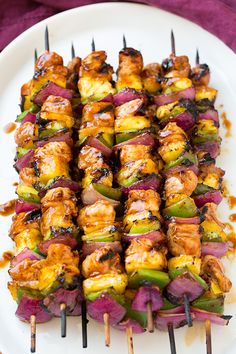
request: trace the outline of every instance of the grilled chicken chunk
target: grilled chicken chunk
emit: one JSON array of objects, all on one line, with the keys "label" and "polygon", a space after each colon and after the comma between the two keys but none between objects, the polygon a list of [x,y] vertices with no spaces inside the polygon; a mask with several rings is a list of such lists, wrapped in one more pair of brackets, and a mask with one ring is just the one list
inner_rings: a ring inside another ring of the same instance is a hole
[{"label": "grilled chicken chunk", "polygon": [[161,270],[167,267],[167,263],[165,255],[167,251],[164,247],[159,250],[155,249],[155,241],[150,240],[146,238],[141,239],[136,239],[132,240],[130,245],[127,249],[125,253],[126,254],[125,261],[125,266],[127,273],[131,273],[143,268],[146,269],[150,269]]},{"label": "grilled chicken chunk", "polygon": [[132,48],[126,48],[119,52],[119,66],[117,72],[118,80],[117,78],[116,87],[118,91],[126,87],[133,88],[140,91],[143,87],[141,77],[143,66],[143,60],[142,56],[140,52]]},{"label": "grilled chicken chunk", "polygon": [[146,91],[152,94],[154,94],[158,92],[161,88],[160,81],[159,83],[159,79],[161,76],[161,65],[158,63],[151,63],[144,67],[144,68],[141,75],[143,83],[144,89]]},{"label": "grilled chicken chunk", "polygon": [[123,270],[119,254],[114,252],[110,247],[106,246],[105,246],[93,252],[93,253],[86,257],[82,264],[82,273],[85,278],[93,277],[94,276],[103,274],[114,273],[121,273]]},{"label": "grilled chicken chunk", "polygon": [[195,173],[191,170],[186,170],[188,171],[180,172],[176,172],[170,175],[166,178],[164,190],[165,190],[165,196],[167,200],[172,194],[184,194],[188,196],[190,196],[193,192],[197,186],[198,182],[198,178]]},{"label": "grilled chicken chunk", "polygon": [[41,201],[42,205],[41,230],[41,232],[45,239],[49,239],[52,234],[69,232],[70,233],[76,232],[76,228],[72,220],[77,214],[76,200],[74,192],[67,188],[58,187],[48,191]]},{"label": "grilled chicken chunk", "polygon": [[65,127],[70,128],[74,125],[74,121],[71,103],[68,99],[58,96],[50,95],[45,101],[43,104],[40,114],[40,118],[51,121],[59,121]]},{"label": "grilled chicken chunk", "polygon": [[213,222],[217,224],[220,228],[224,229],[225,225],[225,224],[220,221],[217,215],[217,205],[213,203],[207,203],[202,207],[201,211],[204,217],[204,220],[211,222]]},{"label": "grilled chicken chunk", "polygon": [[188,149],[188,141],[186,133],[179,127],[178,127],[176,123],[168,123],[165,127],[164,129],[159,132],[159,140],[160,146],[158,150],[159,153],[163,160],[167,163],[176,160],[184,151]]},{"label": "grilled chicken chunk", "polygon": [[39,175],[40,182],[44,184],[48,183],[48,181],[56,177],[60,176],[69,177],[69,169],[68,162],[72,159],[72,155],[70,147],[64,142],[50,142],[41,147],[36,149],[34,155],[35,165],[37,170],[37,174]]},{"label": "grilled chicken chunk", "polygon": [[140,110],[144,103],[144,101],[142,98],[139,98],[132,100],[121,105],[115,108],[115,113],[116,119],[118,119],[123,118],[127,116],[134,115]]},{"label": "grilled chicken chunk", "polygon": [[107,57],[105,51],[95,51],[90,54],[84,59],[82,61],[80,69],[80,78],[78,84],[78,88],[81,95],[81,99],[82,103],[90,101],[98,100],[110,94],[114,94],[115,90],[112,86],[111,82],[112,78],[113,68],[105,62]]},{"label": "grilled chicken chunk", "polygon": [[221,168],[217,167],[216,167],[214,163],[210,163],[212,164],[208,164],[202,165],[200,166],[198,180],[199,178],[199,183],[202,183],[206,185],[215,189],[220,189],[221,187],[222,181],[222,177],[223,177],[225,173]]},{"label": "grilled chicken chunk", "polygon": [[90,167],[96,168],[97,166],[98,168],[101,167],[104,163],[104,157],[101,151],[95,148],[88,145],[85,145],[80,151],[78,158],[78,168],[81,169],[85,170]]},{"label": "grilled chicken chunk", "polygon": [[123,165],[130,162],[135,161],[138,159],[153,159],[153,157],[151,153],[151,148],[150,146],[140,145],[125,145],[120,148],[120,153],[119,158],[120,156],[120,161],[121,165]]},{"label": "grilled chicken chunk", "polygon": [[169,58],[165,59],[162,64],[162,68],[164,76],[170,78],[174,78],[189,77],[190,72],[191,68],[189,62],[189,60],[187,56],[176,56],[172,53]]},{"label": "grilled chicken chunk", "polygon": [[232,286],[232,282],[228,279],[224,273],[224,269],[222,264],[220,260],[214,256],[208,255],[204,257],[202,261],[201,272],[202,275],[206,275],[210,277],[211,279],[217,283],[222,292],[229,292]]},{"label": "grilled chicken chunk", "polygon": [[55,290],[55,286],[59,287],[61,282],[65,286],[73,283],[75,278],[79,276],[80,272],[78,267],[79,261],[79,257],[77,253],[71,251],[70,247],[62,244],[53,244],[49,246],[47,258],[38,261],[34,260],[25,259],[14,267],[10,269],[9,273],[12,278],[14,283],[19,287],[21,287],[38,290],[43,292],[48,292]]},{"label": "grilled chicken chunk", "polygon": [[19,184],[22,184],[27,186],[32,187],[34,184],[39,182],[39,178],[35,175],[35,171],[34,168],[28,167],[24,167],[20,172],[19,176],[20,180],[19,179]]},{"label": "grilled chicken chunk", "polygon": [[36,139],[37,135],[35,130],[35,126],[33,123],[29,122],[24,122],[26,123],[21,124],[19,128],[16,130],[14,138],[15,138],[15,141],[18,146],[21,147],[28,149],[33,147],[33,141]]},{"label": "grilled chicken chunk", "polygon": [[114,115],[113,106],[111,103],[107,102],[92,102],[94,103],[89,103],[84,106],[82,120],[81,129],[92,127],[113,127],[114,125]]},{"label": "grilled chicken chunk", "polygon": [[168,239],[168,246],[171,253],[175,256],[186,255],[190,255],[200,257],[201,253],[201,236],[200,232],[199,225],[191,224],[184,224],[170,223],[168,229],[167,235]]},{"label": "grilled chicken chunk", "polygon": [[192,67],[190,78],[191,78],[194,85],[196,86],[200,85],[208,86],[210,79],[210,70],[207,64],[200,64],[193,68]]},{"label": "grilled chicken chunk", "polygon": [[84,231],[86,234],[103,228],[110,225],[113,225],[115,221],[115,211],[113,206],[107,201],[103,200],[99,200],[93,204],[85,207],[80,210],[79,215],[77,220],[79,225]]},{"label": "grilled chicken chunk", "polygon": [[147,210],[155,213],[159,211],[159,208],[161,201],[159,194],[156,191],[152,190],[131,190],[128,195],[128,199],[125,205],[126,209],[126,215],[134,214],[140,212]]}]

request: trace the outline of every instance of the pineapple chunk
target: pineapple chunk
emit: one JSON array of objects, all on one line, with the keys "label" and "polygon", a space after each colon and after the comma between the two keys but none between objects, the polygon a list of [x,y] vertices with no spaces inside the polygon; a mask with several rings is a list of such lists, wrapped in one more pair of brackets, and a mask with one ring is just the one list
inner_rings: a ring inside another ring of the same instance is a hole
[{"label": "pineapple chunk", "polygon": [[108,95],[109,94],[113,94],[117,91],[112,87],[112,85],[107,79],[96,77],[98,78],[91,77],[91,75],[85,76],[87,75],[85,75],[80,78],[78,85],[79,91],[81,95],[81,102],[84,103],[91,101],[95,101],[100,99]]},{"label": "pineapple chunk", "polygon": [[167,163],[174,161],[179,157],[179,155],[183,153],[186,147],[186,141],[182,141],[181,140],[177,141],[169,142],[168,145],[164,145],[160,147],[158,151],[163,160]]},{"label": "pineapple chunk", "polygon": [[41,118],[46,120],[55,121],[63,122],[65,127],[69,128],[73,127],[74,123],[74,118],[71,116],[57,113],[49,112],[42,112],[40,115]]},{"label": "pineapple chunk", "polygon": [[168,268],[169,270],[173,269],[186,267],[192,272],[199,275],[200,274],[201,264],[201,259],[193,256],[185,255],[181,255],[183,256],[176,257],[172,257],[168,262]]},{"label": "pineapple chunk", "polygon": [[173,92],[183,90],[188,88],[192,86],[192,81],[190,79],[186,78],[180,78],[182,79],[177,79],[179,80],[174,81],[170,88],[171,88],[172,93]]},{"label": "pineapple chunk", "polygon": [[132,88],[138,91],[141,90],[142,90],[143,86],[141,78],[139,75],[132,74],[130,75],[122,75],[120,74],[116,83],[116,87],[117,91],[119,91],[127,87],[130,88]]},{"label": "pineapple chunk", "polygon": [[150,128],[151,125],[150,120],[143,116],[126,116],[126,117],[118,119],[115,122],[115,132],[118,133],[118,132],[131,131],[142,130],[146,128]]},{"label": "pineapple chunk", "polygon": [[131,177],[137,177],[144,175],[148,175],[153,173],[156,174],[158,173],[158,168],[156,164],[153,160],[149,159],[141,159],[134,162],[133,162],[126,166],[123,166],[120,170],[116,175],[116,179],[119,184],[121,185],[125,185],[125,181]]},{"label": "pineapple chunk", "polygon": [[104,291],[110,288],[112,288],[119,294],[123,294],[125,291],[126,287],[128,283],[128,278],[126,274],[107,274],[103,275],[97,275],[97,276],[86,279],[83,283],[83,288],[85,296],[93,292],[96,292],[104,290]]},{"label": "pineapple chunk", "polygon": [[32,229],[30,230],[26,228],[26,229],[17,234],[14,238],[16,245],[17,252],[18,252],[22,251],[25,247],[29,248],[31,250],[35,249],[39,243],[42,239],[42,237],[40,231],[36,229]]},{"label": "pineapple chunk", "polygon": [[[139,221],[142,220],[143,222],[143,227],[145,223],[146,224],[150,224],[150,219],[149,221],[150,215],[150,211],[148,210],[140,212],[134,214],[126,215],[123,221],[124,224],[127,232],[129,232],[135,221]],[[160,215],[158,211],[153,211],[151,214],[153,216],[157,216],[155,217],[160,218]]]},{"label": "pineapple chunk", "polygon": [[195,100],[198,101],[205,99],[208,99],[210,101],[214,101],[217,95],[217,90],[213,88],[205,86],[196,86],[196,89]]}]

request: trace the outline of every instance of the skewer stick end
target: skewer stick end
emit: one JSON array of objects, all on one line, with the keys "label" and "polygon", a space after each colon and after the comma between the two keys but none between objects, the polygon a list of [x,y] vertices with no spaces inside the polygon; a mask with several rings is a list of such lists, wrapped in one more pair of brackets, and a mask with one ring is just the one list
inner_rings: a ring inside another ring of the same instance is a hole
[{"label": "skewer stick end", "polygon": [[133,339],[133,333],[132,328],[130,325],[126,330],[127,339],[128,349],[128,354],[134,354]]},{"label": "skewer stick end", "polygon": [[176,354],[175,336],[174,335],[174,328],[172,323],[169,323],[168,326],[168,330],[169,340],[170,344],[171,354]]},{"label": "skewer stick end", "polygon": [[35,353],[36,351],[36,317],[35,315],[31,315],[30,318],[31,335],[31,353]]},{"label": "skewer stick end", "polygon": [[87,322],[88,324],[87,315],[86,302],[84,299],[81,304],[81,308],[82,322],[82,346],[83,348],[87,348]]},{"label": "skewer stick end", "polygon": [[60,305],[61,321],[61,337],[64,338],[66,337],[66,305],[67,304],[63,303]]},{"label": "skewer stick end", "polygon": [[192,327],[193,326],[191,313],[190,310],[190,306],[188,297],[185,293],[184,295],[184,306],[186,318],[188,326],[188,327]]},{"label": "skewer stick end", "polygon": [[210,320],[206,320],[205,323],[206,339],[206,344],[207,354],[212,354],[212,349],[211,332],[211,322]]},{"label": "skewer stick end", "polygon": [[110,345],[110,320],[109,315],[108,313],[104,313],[103,317],[104,321],[105,338],[105,344],[108,348]]},{"label": "skewer stick end", "polygon": [[155,332],[154,331],[154,324],[152,310],[152,303],[149,301],[147,304],[147,323],[148,331],[151,333]]}]

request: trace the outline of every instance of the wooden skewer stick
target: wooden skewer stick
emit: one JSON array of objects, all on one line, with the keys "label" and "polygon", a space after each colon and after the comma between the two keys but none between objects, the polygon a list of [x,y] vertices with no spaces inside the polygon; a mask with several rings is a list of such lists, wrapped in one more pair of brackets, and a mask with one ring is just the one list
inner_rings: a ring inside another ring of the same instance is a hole
[{"label": "wooden skewer stick", "polygon": [[130,325],[126,330],[127,338],[128,350],[128,354],[134,354],[133,339],[133,333],[132,328]]},{"label": "wooden skewer stick", "polygon": [[184,295],[184,306],[186,318],[188,326],[188,327],[192,327],[193,326],[191,314],[190,310],[190,306],[188,297],[185,293]]},{"label": "wooden skewer stick", "polygon": [[75,51],[74,46],[72,41],[71,48],[71,57],[72,59],[75,58]]},{"label": "wooden skewer stick", "polygon": [[173,325],[174,324],[170,323],[169,322],[168,327],[169,340],[170,344],[171,354],[176,354],[176,348],[175,341],[174,330]]},{"label": "wooden skewer stick", "polygon": [[175,44],[175,39],[173,30],[171,30],[171,50],[173,55],[175,56],[176,55]]},{"label": "wooden skewer stick", "polygon": [[60,306],[61,322],[61,336],[62,338],[66,337],[66,324],[67,320],[66,313],[66,304],[64,303],[63,302]]},{"label": "wooden skewer stick", "polygon": [[212,349],[211,332],[211,322],[210,320],[206,320],[205,323],[206,339],[206,353],[208,354],[212,354]]},{"label": "wooden skewer stick", "polygon": [[49,35],[48,28],[46,25],[45,34],[45,50],[48,51],[50,50],[49,43]]},{"label": "wooden skewer stick", "polygon": [[149,332],[152,333],[154,332],[154,324],[152,310],[152,304],[150,300],[147,304],[147,327]]},{"label": "wooden skewer stick", "polygon": [[87,317],[86,302],[87,301],[83,300],[81,306],[82,323],[82,344],[83,348],[87,348],[87,321],[88,323]]},{"label": "wooden skewer stick", "polygon": [[95,50],[95,45],[94,38],[92,38],[91,46],[92,50],[93,53],[96,49]]},{"label": "wooden skewer stick", "polygon": [[124,49],[128,46],[127,45],[126,39],[124,34],[123,37],[123,47]]},{"label": "wooden skewer stick", "polygon": [[105,337],[105,344],[108,348],[110,345],[110,322],[109,315],[108,313],[104,313],[103,317],[104,321],[104,325]]},{"label": "wooden skewer stick", "polygon": [[35,315],[31,315],[30,318],[31,334],[31,353],[35,353],[36,349],[36,317]]},{"label": "wooden skewer stick", "polygon": [[35,47],[34,54],[34,58],[35,64],[38,58],[37,50]]},{"label": "wooden skewer stick", "polygon": [[196,58],[195,59],[196,65],[199,65],[200,64],[200,60],[199,51],[197,48],[196,53]]}]

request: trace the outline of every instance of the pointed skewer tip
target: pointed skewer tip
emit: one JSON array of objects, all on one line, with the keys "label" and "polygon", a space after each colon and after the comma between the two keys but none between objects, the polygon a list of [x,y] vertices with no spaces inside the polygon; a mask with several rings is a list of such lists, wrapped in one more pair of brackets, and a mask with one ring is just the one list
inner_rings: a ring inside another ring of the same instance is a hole
[{"label": "pointed skewer tip", "polygon": [[35,64],[38,58],[38,55],[36,47],[34,51],[34,54]]},{"label": "pointed skewer tip", "polygon": [[105,337],[105,344],[108,348],[110,345],[110,320],[109,315],[108,313],[104,313],[103,317],[104,321],[104,325]]},{"label": "pointed skewer tip", "polygon": [[173,55],[176,55],[175,44],[175,38],[174,33],[172,28],[171,33],[171,51]]},{"label": "pointed skewer tip", "polygon": [[199,65],[200,64],[200,60],[199,51],[197,47],[196,53],[196,57],[195,62],[196,60],[196,65]]},{"label": "pointed skewer tip", "polygon": [[74,46],[72,41],[71,48],[71,57],[72,59],[75,58],[75,51]]},{"label": "pointed skewer tip", "polygon": [[94,38],[92,38],[91,46],[93,53],[95,50],[95,45]]},{"label": "pointed skewer tip", "polygon": [[49,43],[49,35],[48,26],[46,26],[45,33],[45,50],[48,51],[50,50]]},{"label": "pointed skewer tip", "polygon": [[123,35],[123,48],[125,49],[127,46],[127,44],[125,35]]},{"label": "pointed skewer tip", "polygon": [[36,317],[35,315],[31,315],[30,318],[31,334],[31,353],[35,353],[36,349]]}]

